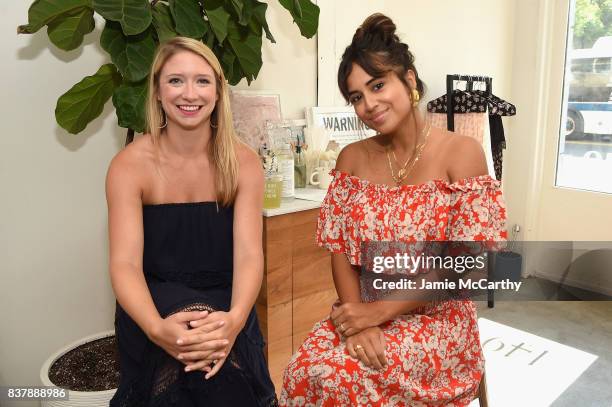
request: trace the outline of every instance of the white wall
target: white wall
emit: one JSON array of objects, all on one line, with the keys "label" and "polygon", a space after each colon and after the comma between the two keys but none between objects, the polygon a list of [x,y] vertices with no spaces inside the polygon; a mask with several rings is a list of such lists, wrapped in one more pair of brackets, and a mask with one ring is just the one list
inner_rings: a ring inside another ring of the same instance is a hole
[{"label": "white wall", "polygon": [[39,369],[45,359],[63,345],[76,339],[111,327],[114,303],[107,275],[106,210],[104,191],[104,177],[109,160],[121,147],[123,132],[116,127],[109,102],[102,116],[81,135],[71,136],[57,126],[53,114],[57,98],[85,75],[92,75],[106,59],[96,43],[98,33],[88,38],[83,50],[66,53],[49,48],[45,34],[16,36],[16,26],[27,22],[27,2],[13,1],[0,4],[0,42],[4,57],[0,72],[4,94],[0,104],[4,129],[0,139],[0,182],[3,198],[0,203],[0,279],[0,327],[0,385],[38,385]]},{"label": "white wall", "polygon": [[[0,139],[0,184],[3,190],[0,205],[0,369],[0,385],[39,385],[39,369],[45,359],[62,346],[83,336],[113,328],[114,299],[107,274],[107,234],[104,180],[108,163],[123,145],[126,130],[118,128],[110,100],[101,116],[80,135],[69,135],[55,123],[53,114],[57,98],[83,77],[94,73],[108,58],[98,44],[101,26],[88,36],[83,49],[67,53],[54,49],[43,31],[33,35],[16,35],[16,26],[27,22],[28,1],[2,1],[0,5],[0,47],[5,59],[0,66],[0,74],[4,96],[0,101],[4,129]],[[282,110],[286,118],[302,118],[304,107],[316,104],[316,39],[303,39],[288,13],[274,1],[268,11],[269,24],[278,44],[264,42],[262,71],[250,88],[274,90],[281,94]],[[14,405],[29,406],[24,402]]]},{"label": "white wall", "polygon": [[428,101],[446,93],[446,74],[462,74],[485,75],[493,77],[493,88],[497,96],[510,98],[513,63],[512,52],[514,45],[514,27],[515,1],[502,1],[475,0],[460,2],[449,0],[428,1],[424,0],[388,0],[380,1],[358,0],[320,0],[319,4],[323,11],[334,15],[323,20],[319,33],[320,74],[319,91],[319,105],[324,106],[344,105],[345,101],[339,93],[336,80],[337,68],[344,50],[348,46],[357,27],[372,13],[381,12],[392,18],[397,27],[397,32],[401,40],[408,44],[415,57],[415,64],[421,77],[428,87],[424,100]]},{"label": "white wall", "polygon": [[256,81],[248,86],[245,79],[238,84],[237,89],[269,90],[280,94],[282,118],[289,119],[297,119],[304,118],[304,107],[316,105],[317,73],[317,44],[316,36],[309,39],[300,36],[298,27],[292,21],[292,16],[274,0],[266,2],[269,4],[267,15],[268,22],[276,43],[270,43],[265,37],[262,52],[263,66]]}]

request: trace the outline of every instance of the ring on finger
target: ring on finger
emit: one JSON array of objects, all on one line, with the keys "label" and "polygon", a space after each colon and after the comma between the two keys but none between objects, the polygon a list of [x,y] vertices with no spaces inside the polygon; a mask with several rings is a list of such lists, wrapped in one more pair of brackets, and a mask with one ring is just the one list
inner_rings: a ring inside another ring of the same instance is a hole
[{"label": "ring on finger", "polygon": [[356,351],[359,350],[363,350],[363,346],[359,344],[356,344],[358,345],[354,345],[356,346],[354,347]]},{"label": "ring on finger", "polygon": [[339,328],[340,332],[344,332],[345,330],[343,323],[340,323]]}]

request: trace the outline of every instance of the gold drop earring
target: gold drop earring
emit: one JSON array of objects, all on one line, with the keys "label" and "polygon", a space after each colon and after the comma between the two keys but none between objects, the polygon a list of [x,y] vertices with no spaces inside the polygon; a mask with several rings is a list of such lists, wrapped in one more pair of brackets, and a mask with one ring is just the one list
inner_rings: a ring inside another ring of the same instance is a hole
[{"label": "gold drop earring", "polygon": [[420,99],[420,94],[417,89],[412,89],[413,103],[412,102],[413,107],[414,107],[418,106]]}]

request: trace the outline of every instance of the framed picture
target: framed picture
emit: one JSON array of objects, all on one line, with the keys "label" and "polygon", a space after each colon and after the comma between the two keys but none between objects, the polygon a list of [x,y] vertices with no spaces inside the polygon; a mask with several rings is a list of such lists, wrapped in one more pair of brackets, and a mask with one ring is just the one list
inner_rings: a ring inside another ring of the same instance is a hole
[{"label": "framed picture", "polygon": [[342,107],[314,107],[306,109],[306,118],[309,127],[321,127],[326,129],[330,135],[330,142],[336,142],[341,148],[353,142],[375,135],[375,131],[367,127],[359,118],[351,106],[344,106]]},{"label": "framed picture", "polygon": [[266,127],[266,122],[280,122],[282,118],[280,102],[280,96],[274,92],[232,89],[230,93],[230,102],[232,111],[234,127],[239,138],[257,151],[266,142],[269,146],[268,133]]},{"label": "framed picture", "polygon": [[296,119],[294,120],[283,120],[278,122],[272,121],[268,121],[266,125],[268,136],[267,144],[269,148],[276,149],[285,144],[297,145],[296,144],[305,145],[305,140],[304,129],[306,125],[306,120],[302,119]]}]

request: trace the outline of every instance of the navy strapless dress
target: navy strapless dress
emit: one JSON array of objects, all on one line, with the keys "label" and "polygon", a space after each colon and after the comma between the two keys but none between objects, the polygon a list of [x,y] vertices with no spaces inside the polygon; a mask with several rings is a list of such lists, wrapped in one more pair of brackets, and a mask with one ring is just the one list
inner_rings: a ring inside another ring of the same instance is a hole
[{"label": "navy strapless dress", "polygon": [[[153,300],[160,314],[164,318],[176,312],[198,310],[229,311],[231,302],[233,271],[233,207],[217,207],[215,202],[143,205],[144,250],[143,257],[143,270]],[[115,319],[115,327],[119,350],[121,380],[117,392],[110,403],[110,407],[153,406],[277,406],[274,387],[270,378],[263,352],[264,343],[253,308],[244,327],[237,337],[229,356],[219,372],[209,380],[204,380],[204,372],[184,372],[184,366],[153,343],[117,303]]]}]

